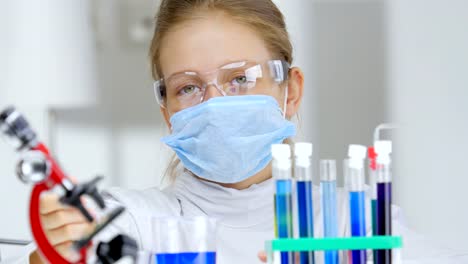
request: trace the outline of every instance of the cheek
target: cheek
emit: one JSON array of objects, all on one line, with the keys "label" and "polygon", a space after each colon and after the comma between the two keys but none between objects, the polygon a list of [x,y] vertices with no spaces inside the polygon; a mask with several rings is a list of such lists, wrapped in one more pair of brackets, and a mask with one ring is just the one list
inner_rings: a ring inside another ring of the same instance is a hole
[{"label": "cheek", "polygon": [[255,94],[262,95],[266,95],[274,97],[277,101],[280,106],[282,106],[284,102],[285,92],[286,87],[281,87],[277,85],[273,85],[273,87],[267,87],[257,90]]},{"label": "cheek", "polygon": [[285,97],[285,89],[287,89],[286,85],[285,87],[279,86],[277,86],[271,89],[271,96],[275,97],[279,104],[279,105],[283,105]]}]

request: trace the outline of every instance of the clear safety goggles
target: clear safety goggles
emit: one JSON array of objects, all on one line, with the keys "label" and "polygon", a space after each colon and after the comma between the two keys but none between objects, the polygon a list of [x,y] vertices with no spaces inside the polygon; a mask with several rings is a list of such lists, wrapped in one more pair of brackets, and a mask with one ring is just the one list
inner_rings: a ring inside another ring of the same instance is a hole
[{"label": "clear safety goggles", "polygon": [[230,63],[223,66],[214,71],[201,73],[189,71],[174,74],[167,78],[164,78],[154,82],[154,90],[157,101],[162,107],[177,111],[196,105],[204,101],[206,92],[208,87],[212,86],[223,96],[231,96],[257,94],[267,94],[269,89],[281,84],[288,79],[288,75],[290,66],[286,61],[280,60],[270,60],[263,63],[244,61]]}]

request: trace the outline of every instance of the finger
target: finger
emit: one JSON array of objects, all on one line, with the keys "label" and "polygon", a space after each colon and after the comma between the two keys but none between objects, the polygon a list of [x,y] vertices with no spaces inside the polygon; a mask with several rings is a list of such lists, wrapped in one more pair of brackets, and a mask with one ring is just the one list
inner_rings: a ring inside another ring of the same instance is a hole
[{"label": "finger", "polygon": [[73,248],[73,242],[69,241],[67,242],[65,242],[56,246],[55,245],[55,249],[58,253],[69,261],[74,262],[78,261],[80,257],[78,252]]},{"label": "finger", "polygon": [[267,257],[265,251],[260,251],[258,254],[258,259],[259,257],[260,261],[266,263],[267,261]]},{"label": "finger", "polygon": [[78,182],[78,181],[75,177],[71,176],[68,177],[70,181],[74,184],[77,184]]},{"label": "finger", "polygon": [[46,231],[46,235],[48,238],[50,243],[54,246],[65,242],[79,240],[87,234],[93,229],[93,225],[86,223],[80,223],[76,224],[71,224],[52,230]]},{"label": "finger", "polygon": [[80,197],[82,203],[84,207],[85,207],[88,212],[93,218],[94,220],[97,216],[97,215],[93,209],[93,208],[97,208],[97,204],[95,207],[91,207],[94,206],[91,204],[90,206],[89,201],[87,198],[88,197],[81,196],[83,197]]},{"label": "finger", "polygon": [[59,197],[58,194],[52,193],[46,193],[40,196],[40,203],[39,210],[42,215],[48,214],[55,211],[62,210],[63,210],[70,207],[64,205],[59,201]]},{"label": "finger", "polygon": [[69,209],[56,211],[42,216],[41,221],[43,228],[49,230],[56,229],[65,225],[69,224],[80,223],[84,223],[88,221],[86,219],[79,210],[72,208]]},{"label": "finger", "polygon": [[46,263],[46,262],[41,255],[38,250],[35,250],[34,252],[30,254],[29,259],[29,263],[33,264],[34,263],[38,263],[38,264],[42,263]]}]

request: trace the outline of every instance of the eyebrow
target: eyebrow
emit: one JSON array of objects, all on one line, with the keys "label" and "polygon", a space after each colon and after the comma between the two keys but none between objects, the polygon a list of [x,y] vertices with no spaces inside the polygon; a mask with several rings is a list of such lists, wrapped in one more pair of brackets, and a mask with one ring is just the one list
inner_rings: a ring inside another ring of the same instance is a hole
[{"label": "eyebrow", "polygon": [[[163,78],[168,78],[174,75],[185,73],[189,74],[194,75],[202,73],[210,73],[215,71],[219,69],[230,69],[230,68],[243,66],[249,62],[255,63],[259,63],[259,62],[252,60],[245,59],[241,59],[239,60],[229,60],[216,67],[215,69],[208,71],[199,71],[191,69],[188,69],[175,72],[167,76],[168,77],[164,76]],[[227,67],[227,66],[231,66],[232,67]],[[235,66],[232,65],[237,65]]]}]

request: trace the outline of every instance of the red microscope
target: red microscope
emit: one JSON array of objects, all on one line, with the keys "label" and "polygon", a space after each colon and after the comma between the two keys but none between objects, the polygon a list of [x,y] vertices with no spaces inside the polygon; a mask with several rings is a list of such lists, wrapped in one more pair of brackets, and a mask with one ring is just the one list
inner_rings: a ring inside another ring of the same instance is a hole
[{"label": "red microscope", "polygon": [[[31,231],[37,246],[43,257],[50,263],[58,264],[75,263],[79,264],[86,263],[89,258],[88,254],[93,244],[93,238],[124,211],[124,207],[115,208],[102,219],[91,234],[75,242],[73,246],[81,258],[75,262],[71,262],[62,257],[54,248],[47,239],[40,220],[39,199],[42,193],[57,188],[63,189],[63,194],[60,199],[62,203],[77,208],[90,223],[96,220],[83,204],[83,197],[91,198],[101,210],[107,209],[104,201],[96,186],[101,177],[96,178],[89,182],[81,184],[75,184],[67,176],[52,157],[47,147],[39,141],[36,134],[22,115],[11,106],[0,113],[0,131],[13,145],[16,151],[21,153],[21,157],[16,169],[17,176],[24,182],[34,185],[31,195],[29,213]],[[136,260],[138,249],[136,241],[124,234],[120,234],[110,241],[98,243],[95,253],[97,262],[103,264],[114,263],[127,255]]]}]

